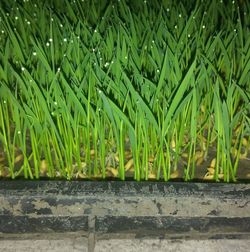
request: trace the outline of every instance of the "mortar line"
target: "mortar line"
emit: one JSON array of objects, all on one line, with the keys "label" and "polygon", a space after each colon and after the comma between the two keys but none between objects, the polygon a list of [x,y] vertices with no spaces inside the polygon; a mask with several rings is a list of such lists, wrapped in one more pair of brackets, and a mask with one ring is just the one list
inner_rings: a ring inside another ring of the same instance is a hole
[{"label": "mortar line", "polygon": [[95,238],[95,221],[96,217],[92,215],[91,215],[89,216],[88,217],[88,252],[94,252],[96,239]]}]

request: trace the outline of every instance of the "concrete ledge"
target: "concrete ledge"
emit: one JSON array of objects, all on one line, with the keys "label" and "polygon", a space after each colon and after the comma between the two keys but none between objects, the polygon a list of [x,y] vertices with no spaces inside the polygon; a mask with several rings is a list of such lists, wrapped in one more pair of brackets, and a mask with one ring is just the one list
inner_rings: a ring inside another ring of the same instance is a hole
[{"label": "concrete ledge", "polygon": [[80,233],[75,232],[76,233],[54,233],[46,234],[40,233],[26,234],[28,233],[22,234],[8,234],[0,235],[0,251],[9,252],[32,252],[36,251],[43,252],[74,252],[79,252],[88,251],[88,239]]},{"label": "concrete ledge", "polygon": [[92,242],[99,237],[113,237],[119,234],[135,238],[148,237],[157,237],[169,239],[194,239],[204,237],[212,239],[250,239],[250,184],[191,183],[175,182],[171,183],[159,182],[109,181],[0,181],[0,233],[7,234],[41,232],[51,233],[56,232],[85,232]]}]

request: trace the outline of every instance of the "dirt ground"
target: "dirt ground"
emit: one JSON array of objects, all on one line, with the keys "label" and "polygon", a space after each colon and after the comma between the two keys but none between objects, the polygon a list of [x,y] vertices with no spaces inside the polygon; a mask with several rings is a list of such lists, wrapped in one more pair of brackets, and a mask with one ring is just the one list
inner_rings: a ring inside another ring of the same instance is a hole
[{"label": "dirt ground", "polygon": [[[194,180],[202,181],[206,181],[213,180],[214,168],[215,168],[216,152],[215,148],[211,148],[206,157],[204,157],[204,152],[198,150],[195,157],[196,167],[195,171]],[[250,152],[246,152],[240,157],[237,173],[237,180],[250,180]],[[117,153],[113,152],[107,158],[107,178],[115,178],[118,174],[119,158]],[[0,177],[5,178],[10,176],[8,169],[8,164],[6,154],[4,151],[3,147],[0,142]],[[185,157],[184,153],[180,159],[178,163],[178,168],[176,171],[172,170],[171,173],[171,179],[176,180],[182,179],[184,176],[184,167],[187,162],[187,158]],[[134,174],[134,170],[132,154],[128,149],[125,153],[125,162],[126,178],[133,179]],[[23,163],[23,156],[20,150],[16,149],[15,154],[15,170],[19,170]],[[83,167],[81,172],[75,172],[73,179],[84,179],[89,178],[88,176],[86,164],[82,162]],[[46,160],[41,157],[40,172],[41,178],[48,178],[47,173],[48,168]],[[149,179],[156,180],[156,173],[151,168],[153,165],[153,158],[150,158],[148,165],[150,170],[149,175]],[[223,180],[223,173],[219,174],[219,179]],[[78,170],[77,164],[73,164],[74,169]],[[26,149],[31,150],[30,145]],[[97,178],[101,178],[101,174],[96,177]],[[57,178],[61,178],[59,173]],[[22,173],[20,175],[22,178]],[[31,164],[32,167],[32,161]]]}]

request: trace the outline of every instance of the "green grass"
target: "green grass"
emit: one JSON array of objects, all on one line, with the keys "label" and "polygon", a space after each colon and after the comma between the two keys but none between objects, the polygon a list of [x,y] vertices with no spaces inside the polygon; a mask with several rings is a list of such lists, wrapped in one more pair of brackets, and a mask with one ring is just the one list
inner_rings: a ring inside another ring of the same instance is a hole
[{"label": "green grass", "polygon": [[[0,5],[0,147],[3,151],[7,176],[14,178],[21,176],[32,179],[37,179],[44,176],[51,178],[60,177],[68,179],[81,178],[99,178],[116,177],[122,180],[131,175],[136,180],[163,179],[168,182],[177,172],[186,181],[194,179],[201,163],[214,157],[212,171],[207,177],[217,181],[237,181],[239,162],[242,156],[246,157],[250,149],[249,137],[250,127],[250,18],[248,14],[250,7],[248,1],[228,1],[224,3],[217,1],[167,1],[87,1],[75,0],[33,1],[3,0]],[[21,161],[17,162],[19,156]]]}]

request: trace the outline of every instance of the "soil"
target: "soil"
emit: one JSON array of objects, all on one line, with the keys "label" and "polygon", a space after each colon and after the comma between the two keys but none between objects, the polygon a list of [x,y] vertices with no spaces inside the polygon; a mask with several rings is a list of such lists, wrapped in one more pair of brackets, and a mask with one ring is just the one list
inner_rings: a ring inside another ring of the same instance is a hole
[{"label": "soil", "polygon": [[[196,161],[196,167],[194,176],[193,181],[208,181],[214,179],[214,174],[216,151],[215,147],[209,151],[207,156],[205,157],[203,151],[197,151],[195,159]],[[114,151],[110,153],[108,157],[106,157],[106,177],[109,179],[116,179],[118,175],[119,158],[118,153]],[[250,152],[246,152],[241,155],[237,172],[237,180],[250,180]],[[184,178],[185,166],[187,159],[185,153],[184,153],[178,162],[178,169],[171,172],[171,180],[180,180]],[[0,144],[0,178],[6,178],[10,177],[7,158],[2,145]],[[126,172],[125,174],[127,179],[133,179],[134,175],[134,168],[132,154],[128,149],[125,153],[125,168]],[[74,168],[77,170],[73,176],[73,179],[90,179],[87,171],[88,169],[85,162],[82,162],[82,166],[81,169],[78,169],[77,164],[73,164]],[[15,154],[15,170],[18,171],[21,167],[23,163],[23,156],[21,150],[16,149]],[[41,156],[40,169],[40,178],[48,178],[47,172],[48,168],[47,161]],[[149,173],[149,180],[156,180],[156,173],[153,169],[154,158],[150,157],[148,163],[150,172]],[[102,179],[101,174],[91,178],[92,179]],[[54,178],[63,178],[58,172]],[[219,174],[219,179],[223,180],[223,173]],[[27,150],[31,152],[31,146],[28,146]],[[91,151],[93,158],[94,156],[94,150]],[[24,175],[22,173],[17,177],[21,177]],[[161,179],[163,178],[161,174]]]}]

